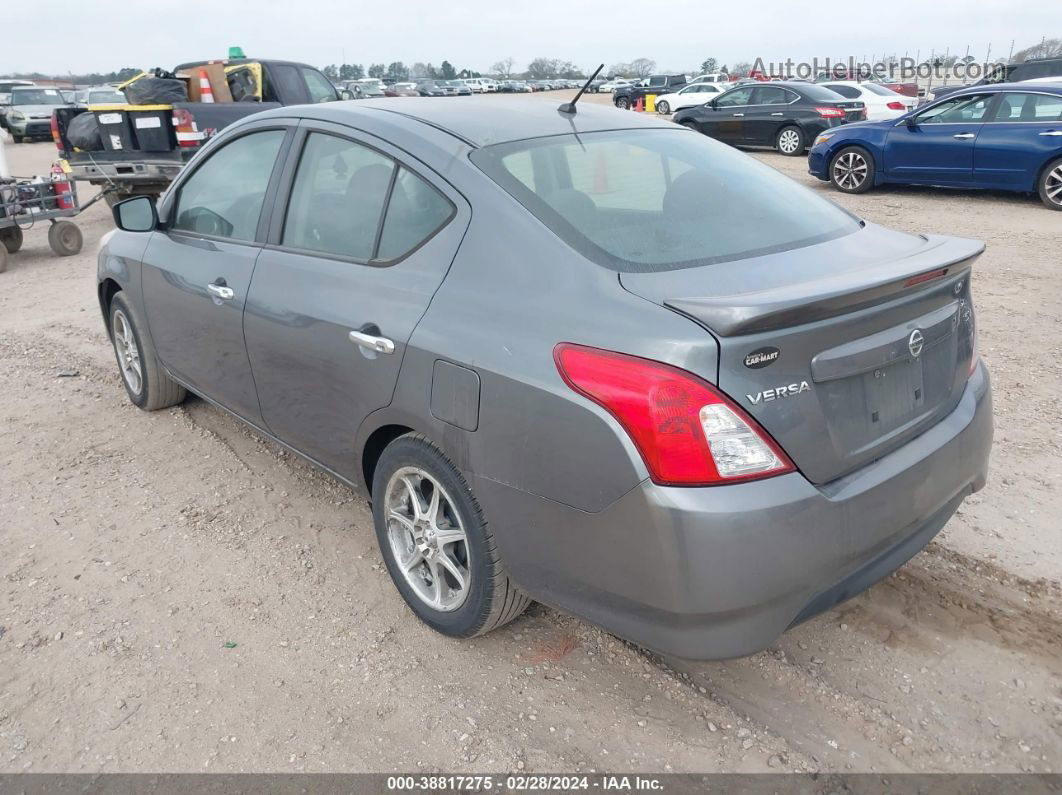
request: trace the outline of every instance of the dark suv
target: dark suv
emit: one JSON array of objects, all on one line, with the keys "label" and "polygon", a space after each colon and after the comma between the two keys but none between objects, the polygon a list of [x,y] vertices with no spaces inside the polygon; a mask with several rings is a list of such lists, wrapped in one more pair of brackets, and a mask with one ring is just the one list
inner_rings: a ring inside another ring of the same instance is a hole
[{"label": "dark suv", "polygon": [[649,95],[660,95],[677,91],[686,85],[686,76],[681,74],[665,75],[667,74],[652,75],[633,85],[617,88],[613,94],[613,101],[616,107],[623,109],[629,109],[635,106],[639,98],[643,99]]},{"label": "dark suv", "polygon": [[1015,83],[1037,78],[1058,77],[1062,82],[1062,56],[1051,58],[1031,59],[1025,62],[1002,65],[979,80],[969,85],[957,84],[932,89],[933,100],[939,99],[964,88],[983,85],[992,85],[1000,83]]}]

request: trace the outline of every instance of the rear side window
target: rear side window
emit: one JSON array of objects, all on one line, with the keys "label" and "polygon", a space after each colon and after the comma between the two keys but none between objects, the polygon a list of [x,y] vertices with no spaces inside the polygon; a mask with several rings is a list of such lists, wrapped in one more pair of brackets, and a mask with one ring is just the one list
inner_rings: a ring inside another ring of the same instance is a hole
[{"label": "rear side window", "polygon": [[411,252],[444,226],[454,213],[453,205],[425,180],[374,149],[339,137],[322,133],[311,133],[307,138],[294,181],[282,238],[283,245],[298,249],[336,255],[362,262],[395,260]]},{"label": "rear side window", "polygon": [[861,228],[857,219],[782,174],[727,146],[684,130],[611,131],[526,140],[480,148],[471,155],[473,162],[574,249],[599,264],[618,271],[649,272],[700,266],[797,248],[849,234]]},{"label": "rear side window", "polygon": [[391,193],[376,258],[385,261],[400,258],[424,242],[446,223],[454,213],[454,208],[446,198],[424,180],[404,168],[400,168]]},{"label": "rear side window", "polygon": [[395,166],[392,160],[376,151],[348,140],[320,133],[310,133],[303,149],[292,191],[282,239],[283,245],[301,249],[339,255],[365,261],[372,259],[378,230]]},{"label": "rear side window", "polygon": [[756,88],[752,100],[752,104],[787,104],[797,97],[781,87],[767,86]]},{"label": "rear side window", "polygon": [[838,101],[844,98],[835,91],[823,85],[808,84],[801,86],[799,90],[805,99],[813,101]]},{"label": "rear side window", "polygon": [[1004,93],[1001,98],[1000,103],[997,107],[993,121],[998,122],[1053,122],[1062,121],[1062,95],[1033,94],[1029,93]]},{"label": "rear side window", "polygon": [[220,148],[184,182],[180,189],[173,228],[177,230],[240,241],[254,241],[267,187],[285,134],[283,130],[270,130],[242,136]]},{"label": "rear side window", "polygon": [[317,103],[335,101],[338,97],[335,89],[331,82],[320,72],[315,69],[302,66],[301,71],[309,92],[310,102]]}]

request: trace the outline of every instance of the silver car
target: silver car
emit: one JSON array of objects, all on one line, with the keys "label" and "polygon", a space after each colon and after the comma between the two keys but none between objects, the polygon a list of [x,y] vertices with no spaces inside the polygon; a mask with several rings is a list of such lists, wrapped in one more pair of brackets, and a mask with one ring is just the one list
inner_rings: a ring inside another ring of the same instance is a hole
[{"label": "silver car", "polygon": [[9,103],[5,108],[5,123],[15,143],[20,143],[27,138],[51,138],[51,115],[55,109],[70,106],[58,89],[53,88],[13,86],[10,94]]},{"label": "silver car", "polygon": [[370,497],[381,554],[402,597],[424,622],[449,636],[475,636],[512,621],[532,599],[578,614],[637,644],[690,658],[720,658],[755,653],[793,625],[865,589],[916,554],[985,480],[992,433],[989,375],[977,354],[970,280],[981,242],[901,233],[861,220],[741,152],[667,122],[593,105],[559,111],[555,101],[501,97],[460,102],[372,100],[269,110],[229,126],[198,153],[159,203],[142,196],[115,205],[117,226],[99,252],[99,301],[128,396],[146,411],[173,406],[194,391]]}]

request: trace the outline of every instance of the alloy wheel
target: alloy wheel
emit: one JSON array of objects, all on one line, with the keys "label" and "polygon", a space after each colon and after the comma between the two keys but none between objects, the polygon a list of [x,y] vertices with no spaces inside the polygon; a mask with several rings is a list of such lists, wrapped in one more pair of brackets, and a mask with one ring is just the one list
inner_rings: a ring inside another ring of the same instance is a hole
[{"label": "alloy wheel", "polygon": [[833,179],[838,186],[844,189],[856,189],[866,180],[868,173],[868,165],[865,158],[853,151],[842,154],[833,164]]},{"label": "alloy wheel", "polygon": [[1046,178],[1044,187],[1047,198],[1053,203],[1062,207],[1062,164],[1052,170]]},{"label": "alloy wheel", "polygon": [[143,382],[143,371],[139,352],[130,322],[124,313],[120,309],[114,312],[113,321],[113,337],[121,372],[126,383],[132,393],[139,395]]},{"label": "alloy wheel", "polygon": [[450,612],[460,608],[467,598],[470,586],[469,545],[463,525],[450,497],[438,481],[424,470],[413,466],[400,468],[389,480],[385,494],[387,534],[395,562],[408,585],[424,604],[441,612]]},{"label": "alloy wheel", "polygon": [[786,129],[781,132],[778,139],[778,148],[785,154],[791,154],[797,151],[801,143],[801,139],[799,133],[793,129]]}]

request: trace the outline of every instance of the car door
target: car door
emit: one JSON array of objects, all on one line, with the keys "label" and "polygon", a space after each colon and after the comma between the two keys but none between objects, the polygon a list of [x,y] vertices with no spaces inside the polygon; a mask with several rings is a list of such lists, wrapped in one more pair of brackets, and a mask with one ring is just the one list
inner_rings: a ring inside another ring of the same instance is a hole
[{"label": "car door", "polygon": [[702,132],[718,140],[735,145],[743,142],[743,119],[753,91],[753,87],[747,86],[729,91],[716,98],[711,104],[705,106],[700,116]]},{"label": "car door", "polygon": [[1003,93],[990,118],[986,121],[979,134],[975,145],[973,182],[980,187],[996,187],[1020,190],[1033,190],[1039,171],[1050,158],[1062,152],[1062,95],[1030,92]]},{"label": "car door", "polygon": [[150,238],[143,258],[142,281],[147,323],[159,358],[168,371],[193,390],[256,424],[262,420],[243,338],[242,317],[249,287],[265,231],[264,202],[276,186],[281,158],[295,127],[273,120],[247,126],[202,158],[175,184],[159,212],[164,226]]},{"label": "car door", "polygon": [[754,86],[751,98],[743,119],[743,140],[748,145],[773,145],[778,132],[786,120],[786,110],[790,102],[799,97],[781,86]]},{"label": "car door", "polygon": [[911,183],[965,186],[972,182],[975,144],[994,95],[988,93],[946,98],[891,128],[885,144],[883,168],[887,179]]},{"label": "car door", "polygon": [[471,214],[465,200],[441,178],[414,159],[382,141],[339,124],[303,122],[282,177],[283,190],[277,198],[268,243],[259,260],[245,312],[244,334],[266,426],[276,437],[345,478],[354,479],[354,438],[364,417],[390,403],[407,341],[454,258]]}]

